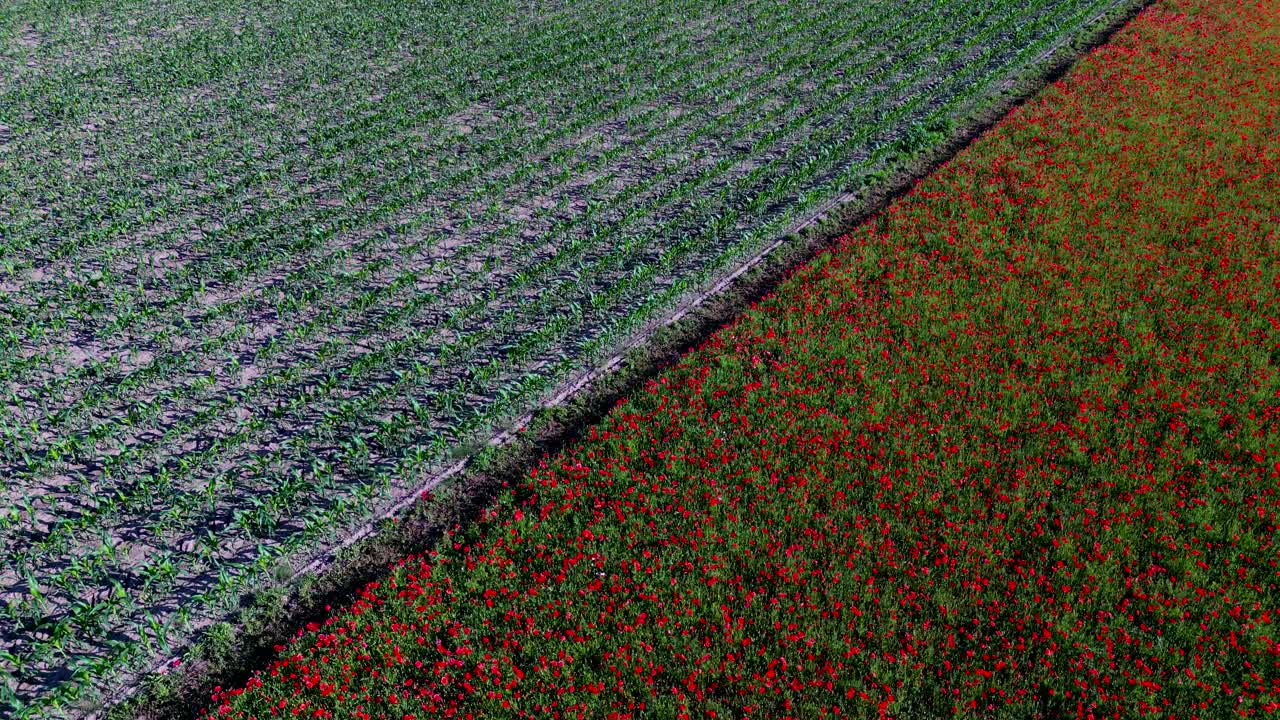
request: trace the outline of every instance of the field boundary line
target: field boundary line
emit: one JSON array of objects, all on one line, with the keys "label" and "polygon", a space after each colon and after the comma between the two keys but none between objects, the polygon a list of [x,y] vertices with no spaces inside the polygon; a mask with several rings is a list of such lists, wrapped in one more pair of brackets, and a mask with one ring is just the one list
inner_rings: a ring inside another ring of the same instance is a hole
[{"label": "field boundary line", "polygon": [[[673,326],[720,295],[737,280],[769,259],[780,247],[795,242],[801,258],[788,261],[782,272],[806,264],[833,240],[879,212],[981,135],[1085,57],[1094,48],[1103,44],[1151,4],[1153,0],[1116,0],[1083,24],[1089,28],[1111,14],[1116,17],[1080,38],[1063,38],[1014,70],[988,93],[959,108],[952,119],[958,121],[955,135],[891,174],[880,188],[851,190],[821,204],[818,209],[710,283],[635,330],[604,359],[561,382],[557,391],[508,422],[472,451],[415,485],[413,489],[367,520],[340,541],[319,551],[311,560],[275,585],[289,587],[307,575],[321,575],[336,563],[343,552],[378,534],[380,525],[401,515],[423,496],[462,472],[482,449],[505,447],[537,414],[561,406],[618,369],[632,352],[648,343],[659,330]],[[112,707],[129,700],[142,689],[142,679],[162,673],[183,659],[186,652],[170,654],[141,671],[128,673],[134,679],[103,699],[102,708],[80,716],[88,720],[103,720]],[[840,228],[818,237],[796,238],[801,233],[836,217],[832,211],[849,208],[862,196],[866,204],[840,220]],[[1037,67],[1075,42],[1083,48],[1020,79],[1017,71]],[[190,624],[189,637],[219,620],[203,618]],[[1008,89],[1030,84],[1029,90],[1010,98],[1000,98]],[[994,99],[995,112],[977,110]],[[734,312],[734,318],[746,309],[741,307]]]},{"label": "field boundary line", "polygon": [[[500,431],[492,434],[483,447],[498,448],[508,443],[540,412],[562,405],[593,383],[614,371],[632,351],[645,344],[657,330],[673,325],[716,296],[737,279],[763,262],[775,251],[803,231],[824,221],[832,211],[851,202],[859,196],[860,191],[849,191],[824,203],[808,218],[784,232],[731,271],[726,273],[704,290],[677,304],[658,318],[646,322],[604,360],[561,383],[561,389],[519,416]],[[426,493],[463,470],[478,452],[474,451],[417,485],[414,490],[377,516],[362,524],[359,529],[344,541],[321,553],[321,557],[307,564],[286,580],[285,584],[293,582],[306,574],[320,570],[331,561],[332,557],[376,532],[378,524],[397,516]],[[1064,40],[1046,49],[1021,67],[1035,66],[1059,51],[1069,43]],[[984,126],[972,135],[962,132],[951,142],[944,143],[940,148],[947,150],[959,140],[962,147],[987,130]],[[1092,25],[1126,4],[1128,0],[1117,0],[1114,4],[1090,18],[1086,25]],[[962,118],[973,111],[975,104],[971,103],[959,111]],[[877,210],[873,208],[861,213],[864,217],[874,215]],[[1013,87],[1008,79],[997,87]],[[943,151],[942,156],[949,158],[955,152]],[[928,174],[938,162],[930,164],[924,175]],[[1015,104],[1000,114],[1001,118],[1014,108]],[[922,175],[908,171],[907,175],[918,178]],[[1139,2],[1138,12],[1147,2]]]}]

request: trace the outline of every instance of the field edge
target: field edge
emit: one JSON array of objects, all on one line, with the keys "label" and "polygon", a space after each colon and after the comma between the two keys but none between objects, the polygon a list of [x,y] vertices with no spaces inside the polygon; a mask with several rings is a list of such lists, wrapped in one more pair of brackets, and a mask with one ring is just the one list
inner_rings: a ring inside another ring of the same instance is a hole
[{"label": "field edge", "polygon": [[[720,290],[667,310],[653,328],[630,339],[622,349],[558,385],[551,397],[564,396],[561,402],[539,405],[520,426],[505,428],[470,443],[446,481],[431,488],[425,499],[416,493],[394,513],[371,520],[353,533],[362,539],[325,553],[306,570],[244,597],[231,617],[199,627],[181,652],[169,656],[129,680],[122,690],[83,716],[94,719],[192,720],[204,709],[214,688],[239,686],[309,623],[323,621],[331,607],[348,604],[361,587],[385,574],[389,563],[432,546],[449,531],[478,517],[503,488],[522,477],[544,457],[577,440],[585,430],[598,422],[613,406],[773,290],[795,271],[832,246],[836,239],[883,210],[1046,86],[1069,73],[1077,61],[1108,41],[1155,0],[1131,0],[1100,15],[1094,33],[1059,46],[1038,61],[1042,64],[962,115],[947,140],[917,154],[883,175],[878,184],[836,199],[832,205],[767,246],[765,251],[711,279],[706,288],[737,274]],[[672,322],[669,318],[681,308],[684,312]]]}]

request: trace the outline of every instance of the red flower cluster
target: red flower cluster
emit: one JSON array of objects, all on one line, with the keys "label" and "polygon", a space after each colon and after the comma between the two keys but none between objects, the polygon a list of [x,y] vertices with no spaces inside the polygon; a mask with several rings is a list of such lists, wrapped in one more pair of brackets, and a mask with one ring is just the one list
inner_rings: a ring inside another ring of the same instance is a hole
[{"label": "red flower cluster", "polygon": [[1276,544],[1280,491],[1280,151],[1280,5],[1229,0],[1162,0],[1075,69],[888,210],[792,277],[780,290],[616,410],[582,442],[552,459],[440,552],[409,559],[322,626],[310,628],[245,690],[217,694],[210,717],[923,717],[961,713],[997,717],[1243,717],[1280,709],[1280,549]]}]

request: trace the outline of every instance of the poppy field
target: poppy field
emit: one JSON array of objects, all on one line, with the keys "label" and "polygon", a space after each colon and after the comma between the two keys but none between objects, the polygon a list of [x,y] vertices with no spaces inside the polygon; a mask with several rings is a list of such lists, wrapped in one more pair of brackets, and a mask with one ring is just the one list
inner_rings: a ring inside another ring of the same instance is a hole
[{"label": "poppy field", "polygon": [[474,525],[459,528],[438,549],[408,558],[326,621],[307,627],[244,687],[219,690],[207,718],[661,717],[860,718],[1197,718],[1262,717],[1280,711],[1280,133],[1280,5],[1242,0],[1158,0],[1101,47],[943,166],[616,408],[578,443],[545,460]]},{"label": "poppy field", "polygon": [[253,589],[286,582],[366,522],[413,496],[421,485],[677,305],[849,192],[868,187],[955,135],[956,124],[1042,70],[1052,54],[1086,41],[1137,0],[801,0],[630,0],[620,3],[509,0],[410,2],[383,0],[18,0],[0,3],[0,587],[0,708],[26,718],[91,709],[120,678],[182,648],[197,629],[230,613]]}]

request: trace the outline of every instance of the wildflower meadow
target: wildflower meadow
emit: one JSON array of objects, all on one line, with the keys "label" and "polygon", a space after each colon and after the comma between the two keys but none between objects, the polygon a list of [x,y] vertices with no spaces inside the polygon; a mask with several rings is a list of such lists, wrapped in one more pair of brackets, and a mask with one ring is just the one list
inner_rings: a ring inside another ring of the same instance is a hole
[{"label": "wildflower meadow", "polygon": [[1280,710],[1280,547],[1280,129],[1280,4],[1241,0],[1161,0],[883,212],[850,232],[743,315],[624,401],[578,442],[544,461],[475,524],[460,528],[438,548],[407,558],[326,621],[311,625],[243,687],[218,690],[208,718],[328,717],[769,718],[1197,718],[1262,717]]}]

